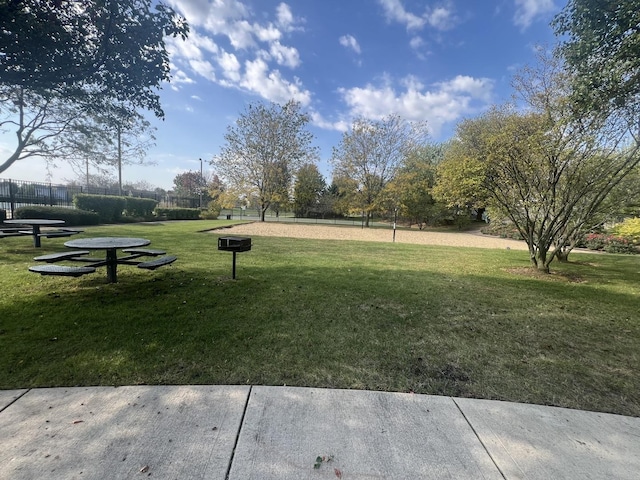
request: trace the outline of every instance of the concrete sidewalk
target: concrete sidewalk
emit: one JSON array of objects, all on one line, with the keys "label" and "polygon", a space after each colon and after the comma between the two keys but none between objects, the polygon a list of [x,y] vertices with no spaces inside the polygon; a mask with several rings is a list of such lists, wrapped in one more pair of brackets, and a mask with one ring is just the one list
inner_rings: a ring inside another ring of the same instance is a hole
[{"label": "concrete sidewalk", "polygon": [[159,479],[501,479],[640,479],[640,418],[503,402],[408,394],[307,388],[248,386],[139,386],[119,387],[60,388],[0,391],[0,479],[131,479],[149,477]]}]

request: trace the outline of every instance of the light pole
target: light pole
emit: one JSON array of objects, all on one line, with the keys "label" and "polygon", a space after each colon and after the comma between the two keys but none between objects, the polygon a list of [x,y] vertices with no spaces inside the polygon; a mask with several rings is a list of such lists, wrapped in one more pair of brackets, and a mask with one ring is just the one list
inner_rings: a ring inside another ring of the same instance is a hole
[{"label": "light pole", "polygon": [[394,207],[394,212],[393,231],[393,243],[395,243],[396,233],[396,228],[397,216],[398,208],[396,207]]},{"label": "light pole", "polygon": [[200,177],[199,196],[199,204],[201,210],[202,208],[202,197],[203,179],[203,163],[201,158],[199,159],[200,163]]}]

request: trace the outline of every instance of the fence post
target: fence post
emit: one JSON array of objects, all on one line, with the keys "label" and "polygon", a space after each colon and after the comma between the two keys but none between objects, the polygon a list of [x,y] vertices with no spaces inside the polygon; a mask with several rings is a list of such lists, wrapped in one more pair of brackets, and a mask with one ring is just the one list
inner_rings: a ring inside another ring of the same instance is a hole
[{"label": "fence post", "polygon": [[9,179],[9,197],[10,203],[11,219],[15,218],[14,214],[15,210],[15,194],[13,186],[12,181],[13,180]]}]

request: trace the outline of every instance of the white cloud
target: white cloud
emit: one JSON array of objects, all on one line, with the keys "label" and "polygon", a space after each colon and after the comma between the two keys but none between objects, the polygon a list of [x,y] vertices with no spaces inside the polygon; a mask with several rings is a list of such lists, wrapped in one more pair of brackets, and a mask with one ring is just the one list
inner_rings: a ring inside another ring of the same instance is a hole
[{"label": "white cloud", "polygon": [[412,38],[410,42],[410,46],[414,49],[418,49],[425,45],[424,41],[421,37],[417,36],[416,36]]},{"label": "white cloud", "polygon": [[317,112],[312,110],[310,113],[311,121],[312,124],[322,129],[329,130],[333,130],[343,132],[347,132],[351,126],[351,122],[348,120],[342,119],[332,122],[324,118],[321,114]]},{"label": "white cloud", "polygon": [[393,112],[408,120],[415,121],[427,120],[428,127],[433,135],[437,136],[445,124],[454,123],[462,117],[485,108],[492,98],[493,92],[493,81],[486,78],[476,78],[460,75],[446,82],[437,83],[428,89],[414,77],[407,77],[401,81],[401,91],[394,87],[388,79],[382,86],[369,85],[348,89],[339,90],[353,117],[360,116],[371,119],[381,119]]},{"label": "white cloud", "polygon": [[283,30],[288,31],[291,29],[294,24],[294,18],[290,8],[286,3],[280,3],[276,9],[277,15],[277,23]]},{"label": "white cloud", "polygon": [[350,48],[351,49],[358,54],[362,53],[361,52],[361,49],[359,44],[357,40],[354,36],[350,35],[344,35],[339,38],[339,43],[346,48]]},{"label": "white cloud", "polygon": [[492,95],[492,89],[493,85],[491,81],[485,78],[476,78],[462,75],[458,75],[453,79],[449,81],[436,84],[443,92],[450,92],[454,94],[468,94],[473,98],[481,100],[485,102],[490,102]]},{"label": "white cloud", "polygon": [[282,104],[291,99],[298,101],[304,106],[310,105],[311,95],[308,90],[303,89],[299,81],[290,82],[282,77],[281,73],[277,70],[269,70],[268,66],[264,60],[260,59],[252,61],[247,61],[245,65],[245,75],[239,83],[241,87],[258,94],[262,97],[273,102]]},{"label": "white cloud", "polygon": [[212,64],[208,61],[204,60],[193,59],[188,61],[190,68],[201,76],[211,81],[216,81],[215,69]]},{"label": "white cloud", "polygon": [[378,0],[385,12],[385,15],[388,21],[393,21],[404,24],[408,30],[416,29],[420,29],[425,25],[427,21],[424,17],[416,15],[405,10],[401,0]]},{"label": "white cloud", "polygon": [[423,13],[418,15],[406,10],[401,0],[378,0],[379,4],[383,7],[386,19],[390,22],[397,22],[405,25],[408,31],[422,30],[426,25],[428,25],[438,30],[447,30],[453,27],[457,21],[453,8],[448,0],[433,8],[427,6]]},{"label": "white cloud", "polygon": [[218,58],[218,62],[223,71],[223,74],[227,79],[237,83],[241,80],[241,67],[240,63],[235,55],[230,53],[225,52]]},{"label": "white cloud", "polygon": [[[179,84],[191,84],[195,81],[189,77],[186,73],[173,64],[170,64],[171,78],[171,84],[175,84],[176,86]],[[178,88],[173,88],[176,89]]]},{"label": "white cloud", "polygon": [[288,79],[276,68],[281,65],[295,70],[301,63],[298,49],[284,43],[284,35],[299,29],[298,24],[304,19],[295,18],[288,4],[281,2],[273,13],[273,21],[266,20],[262,17],[256,18],[251,10],[238,0],[169,0],[172,6],[186,17],[192,28],[186,42],[174,41],[170,43],[171,60],[178,70],[184,72],[184,79],[189,78],[186,72],[193,72],[206,79],[228,88],[235,88],[256,94],[267,100],[282,103],[294,98],[307,106],[311,100],[311,93],[303,87],[297,78]]},{"label": "white cloud", "polygon": [[557,10],[553,0],[515,0],[516,11],[514,15],[514,23],[522,28],[523,30],[527,28],[539,17]]},{"label": "white cloud", "polygon": [[299,53],[295,48],[282,45],[278,42],[273,42],[270,47],[269,52],[279,65],[289,66],[287,67],[293,68],[297,67],[300,63]]},{"label": "white cloud", "polygon": [[187,20],[192,27],[200,26],[204,26],[215,33],[225,33],[228,25],[230,21],[244,18],[250,14],[247,8],[242,2],[235,0],[168,0],[170,5],[182,14]]},{"label": "white cloud", "polygon": [[245,49],[249,49],[257,45],[253,35],[264,34],[260,29],[261,28],[256,29],[256,26],[251,24],[245,20],[233,22],[233,27],[224,32],[224,33],[228,38],[231,44],[236,50]]},{"label": "white cloud", "polygon": [[441,6],[435,8],[427,14],[427,19],[429,24],[433,27],[439,30],[446,30],[452,27],[455,22],[455,18],[452,9],[445,6]]}]

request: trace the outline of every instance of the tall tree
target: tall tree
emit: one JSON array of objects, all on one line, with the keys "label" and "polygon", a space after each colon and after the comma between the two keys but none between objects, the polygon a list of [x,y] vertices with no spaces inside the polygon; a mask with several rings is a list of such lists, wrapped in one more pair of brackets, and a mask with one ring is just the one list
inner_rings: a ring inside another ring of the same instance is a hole
[{"label": "tall tree", "polygon": [[444,154],[444,146],[440,144],[430,144],[418,148],[410,152],[403,162],[396,175],[387,186],[387,196],[391,198],[390,203],[400,216],[408,220],[410,224],[417,223],[420,229],[426,224],[435,222],[440,216],[442,209],[436,202],[432,194],[436,179],[436,169]]},{"label": "tall tree", "polygon": [[152,6],[151,0],[17,0],[0,2],[0,128],[16,132],[16,143],[9,157],[0,162],[0,173],[17,161],[36,156],[47,158],[62,158],[70,154],[81,141],[85,115],[97,114],[114,105],[127,109],[132,114],[139,109],[149,110],[159,117],[164,115],[157,90],[169,78],[170,66],[164,38],[170,36],[186,38],[189,25],[173,10],[161,2]]},{"label": "tall tree", "polygon": [[605,110],[634,107],[636,111],[640,101],[640,2],[636,0],[570,0],[553,22],[556,33],[564,37],[559,47],[559,52],[569,66],[575,73],[573,98],[580,110]]},{"label": "tall tree", "polygon": [[132,112],[125,108],[115,107],[106,109],[102,112],[84,117],[84,122],[77,127],[78,134],[72,136],[73,141],[78,143],[73,146],[71,153],[66,158],[76,172],[84,170],[87,178],[89,174],[89,166],[102,172],[116,170],[118,177],[118,187],[121,194],[123,188],[122,169],[123,165],[142,165],[151,163],[145,161],[146,151],[155,144],[155,128],[141,115],[137,112]]},{"label": "tall tree", "polygon": [[630,146],[626,142],[631,132],[624,118],[614,118],[597,112],[585,113],[577,120],[573,115],[573,104],[567,100],[572,78],[561,63],[549,58],[543,58],[537,68],[527,68],[515,79],[515,86],[529,106],[528,112],[521,113],[509,108],[494,109],[479,118],[462,122],[458,127],[453,151],[462,158],[469,158],[484,169],[483,187],[487,192],[490,203],[512,221],[528,244],[532,264],[546,273],[553,259],[564,254],[563,250],[577,234],[592,225],[603,203],[620,182],[634,169],[640,159],[636,141]]},{"label": "tall tree", "polygon": [[174,193],[179,196],[192,197],[196,197],[204,191],[208,191],[209,186],[203,175],[201,175],[199,171],[188,171],[176,175],[173,180],[174,188]]},{"label": "tall tree", "polygon": [[234,191],[242,192],[249,197],[256,196],[258,200],[261,221],[264,221],[266,211],[272,204],[283,203],[289,195],[294,174],[302,165],[315,162],[317,158],[317,148],[312,145],[313,135],[305,129],[310,117],[301,111],[300,103],[292,100],[282,106],[274,103],[267,105],[260,103],[256,105],[249,105],[233,125],[229,126],[224,138],[226,142],[221,151],[211,162]]},{"label": "tall tree", "polygon": [[386,186],[394,177],[399,166],[411,150],[426,144],[428,136],[425,122],[410,123],[397,115],[391,115],[381,120],[355,119],[350,131],[344,133],[338,147],[334,147],[331,160],[336,178],[352,179],[351,190],[345,193],[347,197],[352,199],[352,206],[364,211],[367,227],[372,214],[382,208],[383,193]]},{"label": "tall tree", "polygon": [[311,211],[317,211],[321,196],[326,187],[326,181],[315,164],[308,164],[302,166],[298,171],[294,186],[294,209],[296,217],[303,217],[308,216]]}]

